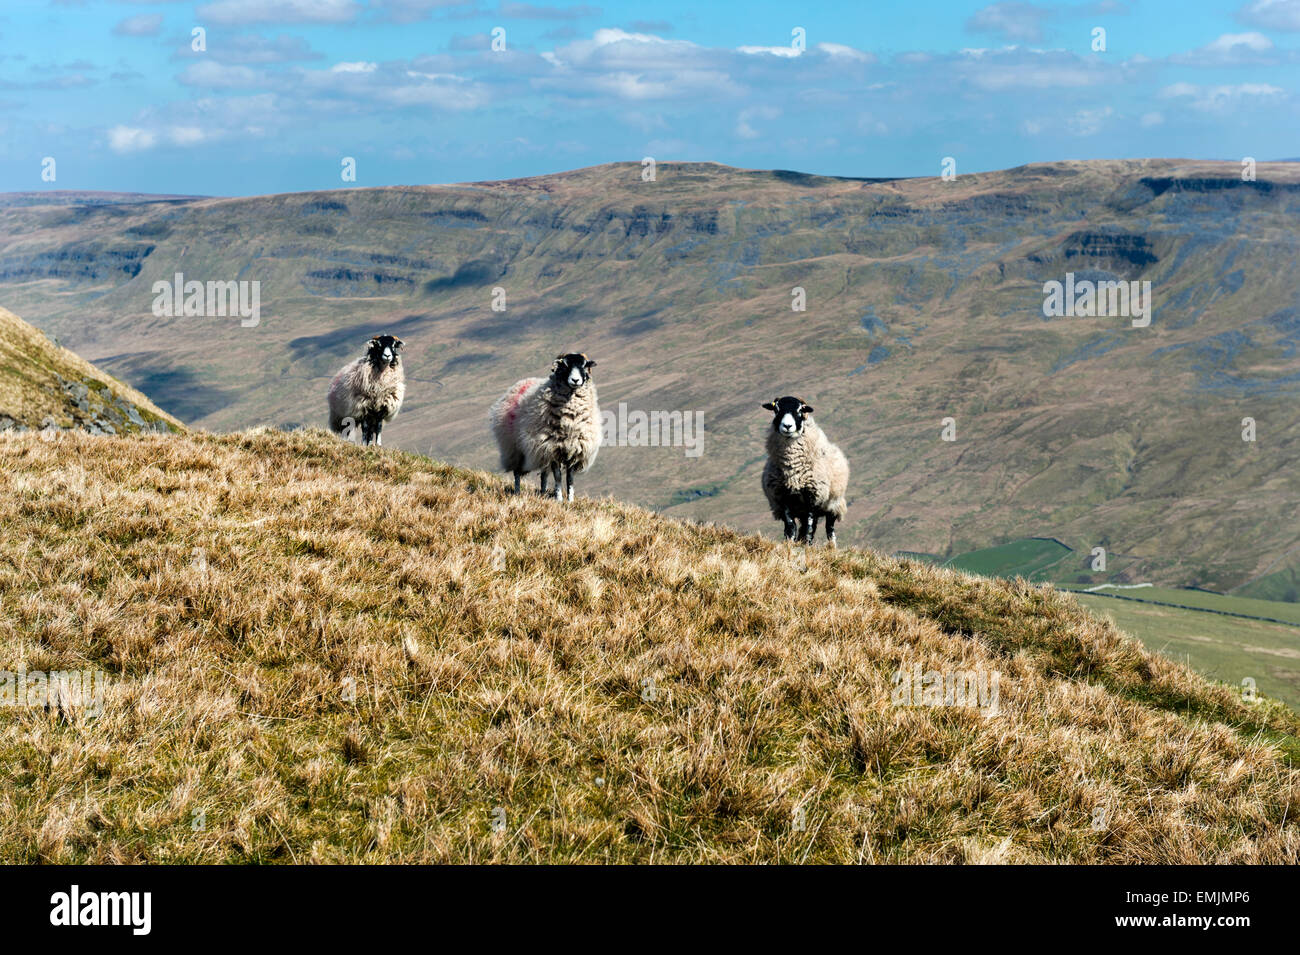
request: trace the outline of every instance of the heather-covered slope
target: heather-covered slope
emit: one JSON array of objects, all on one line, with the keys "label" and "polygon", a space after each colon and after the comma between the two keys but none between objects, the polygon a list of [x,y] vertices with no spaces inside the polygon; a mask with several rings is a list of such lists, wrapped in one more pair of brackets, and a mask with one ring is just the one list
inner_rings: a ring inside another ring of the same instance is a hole
[{"label": "heather-covered slope", "polygon": [[[111,676],[99,717],[69,707],[0,709],[0,861],[215,861],[1300,862],[1300,778],[1288,763],[1298,726],[1289,711],[1209,683],[1084,613],[1070,596],[1020,583],[975,578],[857,550],[797,550],[736,531],[678,522],[611,501],[556,502],[505,493],[501,480],[391,449],[361,450],[320,432],[117,437],[11,435],[0,441],[0,661],[38,671],[97,669]],[[898,705],[892,676],[910,669],[998,678],[997,706]]]}]

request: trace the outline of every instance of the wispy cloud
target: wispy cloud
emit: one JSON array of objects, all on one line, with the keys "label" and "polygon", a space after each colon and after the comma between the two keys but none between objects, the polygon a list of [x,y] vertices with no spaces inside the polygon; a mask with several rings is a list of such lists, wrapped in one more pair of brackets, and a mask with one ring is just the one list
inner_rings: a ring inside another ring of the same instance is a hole
[{"label": "wispy cloud", "polygon": [[1032,4],[1011,0],[1007,2],[995,3],[976,12],[965,23],[966,32],[977,34],[991,34],[1009,43],[1024,42],[1038,43],[1044,39],[1044,25],[1051,13],[1047,9]]},{"label": "wispy cloud", "polygon": [[[221,31],[208,35],[207,40],[207,49],[202,56],[230,64],[263,65],[318,60],[322,58],[322,54],[314,51],[303,37],[283,33],[270,37],[255,33]],[[171,59],[187,61],[195,59],[196,55],[191,48],[190,38],[186,37],[183,41],[178,41]]]},{"label": "wispy cloud", "polygon": [[163,14],[154,13],[131,16],[120,20],[113,28],[113,34],[119,36],[150,37],[157,36],[160,32],[163,21]]},{"label": "wispy cloud", "polygon": [[1254,0],[1237,11],[1236,18],[1242,23],[1266,29],[1285,31],[1300,31],[1300,0]]},{"label": "wispy cloud", "polygon": [[1185,101],[1197,110],[1205,112],[1222,112],[1251,104],[1265,104],[1275,102],[1287,95],[1285,90],[1267,83],[1224,84],[1209,86],[1180,82],[1165,87],[1159,92],[1160,98]]},{"label": "wispy cloud", "polygon": [[600,16],[602,12],[600,8],[586,5],[579,5],[564,7],[515,2],[501,2],[497,12],[503,17],[509,19],[552,19],[565,20],[589,18]]},{"label": "wispy cloud", "polygon": [[140,151],[152,147],[156,141],[156,135],[148,130],[141,128],[118,125],[108,129],[108,140],[110,148],[115,152],[122,154]]},{"label": "wispy cloud", "polygon": [[1266,65],[1294,58],[1292,51],[1279,51],[1270,38],[1261,33],[1253,32],[1224,34],[1209,43],[1190,52],[1171,56],[1169,62],[1198,66],[1231,66]]},{"label": "wispy cloud", "polygon": [[215,24],[235,25],[289,23],[314,24],[336,24],[354,21],[362,9],[356,0],[215,0],[198,8],[198,16]]}]

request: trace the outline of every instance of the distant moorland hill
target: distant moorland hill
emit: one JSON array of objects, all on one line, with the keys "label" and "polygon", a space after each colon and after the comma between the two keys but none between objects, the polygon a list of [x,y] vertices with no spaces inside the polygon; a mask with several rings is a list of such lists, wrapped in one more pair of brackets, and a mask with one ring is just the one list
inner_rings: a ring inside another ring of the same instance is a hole
[{"label": "distant moorland hill", "polygon": [[[689,163],[660,163],[652,182],[631,162],[507,182],[380,188],[228,199],[15,193],[0,198],[0,301],[189,422],[212,429],[322,422],[327,378],[377,330],[408,341],[409,404],[384,437],[391,444],[479,468],[494,464],[483,416],[492,398],[517,377],[544,372],[555,353],[578,349],[595,357],[602,404],[613,411],[700,411],[705,435],[698,457],[679,447],[607,447],[580,489],[682,515],[777,533],[759,493],[765,400],[788,392],[805,398],[854,465],[843,542],[947,557],[1024,538],[1056,538],[1074,552],[1063,578],[1079,585],[1142,581],[1296,600],[1300,547],[1294,508],[1300,496],[1300,296],[1296,281],[1300,167],[1261,163],[1250,182],[1236,163],[1149,160],[1062,162],[943,179],[857,180]],[[1044,282],[1149,280],[1154,309],[1146,328],[1122,317],[1044,317]],[[230,316],[155,317],[155,282],[259,281],[261,319],[249,328]],[[1107,553],[1105,570],[1091,570],[1097,546]]]}]

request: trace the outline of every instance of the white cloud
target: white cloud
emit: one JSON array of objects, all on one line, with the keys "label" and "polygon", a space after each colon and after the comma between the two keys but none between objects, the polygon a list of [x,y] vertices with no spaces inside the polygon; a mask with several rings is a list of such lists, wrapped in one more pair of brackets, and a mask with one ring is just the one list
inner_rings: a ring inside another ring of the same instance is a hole
[{"label": "white cloud", "polygon": [[371,7],[386,19],[398,23],[410,23],[429,19],[434,12],[446,8],[466,5],[464,0],[372,0]]},{"label": "white cloud", "polygon": [[[687,41],[666,39],[650,34],[629,33],[620,29],[607,28],[596,31],[590,39],[579,39],[540,55],[551,69],[531,80],[534,89],[553,90],[581,96],[604,95],[627,101],[639,101],[697,96],[710,97],[738,95],[743,91],[732,78],[728,68],[735,55],[728,51],[708,49]],[[520,61],[525,70],[529,65],[527,61]]]},{"label": "white cloud", "polygon": [[1248,32],[1237,34],[1223,34],[1205,47],[1206,50],[1221,51],[1226,51],[1241,47],[1256,51],[1273,49],[1274,44],[1269,38],[1257,32]]},{"label": "white cloud", "polygon": [[395,106],[428,106],[436,108],[456,110],[475,109],[485,105],[489,98],[485,89],[466,78],[448,75],[423,77],[419,83],[391,86],[386,85],[377,91],[377,99]]},{"label": "white cloud", "polygon": [[1103,108],[1078,110],[1067,122],[1067,127],[1072,134],[1079,136],[1093,136],[1101,130],[1106,120],[1112,115],[1113,109],[1108,106]]},{"label": "white cloud", "polygon": [[[1169,58],[1171,62],[1200,66],[1222,66],[1259,64],[1276,60],[1279,54],[1270,38],[1261,33],[1253,32],[1223,34],[1211,42],[1188,53],[1174,55]],[[1290,57],[1288,50],[1284,55]]]},{"label": "white cloud", "polygon": [[761,135],[751,124],[751,120],[757,119],[772,120],[780,116],[780,110],[772,106],[758,106],[745,109],[740,112],[735,129],[736,136],[745,139],[756,139]]},{"label": "white cloud", "polygon": [[1278,87],[1262,83],[1248,83],[1203,87],[1181,81],[1163,88],[1158,95],[1166,99],[1188,99],[1193,109],[1206,112],[1212,112],[1242,105],[1248,100],[1261,100],[1284,96],[1286,91]]},{"label": "white cloud", "polygon": [[481,107],[489,101],[487,88],[474,80],[448,72],[412,68],[412,66],[441,63],[440,59],[421,58],[414,64],[377,64],[363,61],[339,63],[325,70],[297,70],[293,91],[299,96],[306,88],[317,107],[328,110],[342,105],[349,109],[372,110],[376,108],[429,107],[457,110]]},{"label": "white cloud", "polygon": [[562,90],[573,93],[590,92],[604,93],[623,100],[642,101],[646,100],[680,98],[734,88],[728,76],[720,72],[692,70],[658,72],[653,75],[623,71],[602,73],[597,75],[539,78],[532,83],[536,88]]},{"label": "white cloud", "polygon": [[742,46],[738,48],[738,52],[749,55],[766,54],[782,57],[792,58],[800,56],[802,51],[798,48],[791,46]]},{"label": "white cloud", "polygon": [[227,65],[209,60],[205,60],[190,65],[177,76],[178,81],[185,85],[213,89],[249,88],[263,84],[267,78],[257,71],[247,66]]},{"label": "white cloud", "polygon": [[1300,0],[1255,0],[1239,10],[1236,15],[1240,22],[1259,27],[1283,31],[1300,31]]},{"label": "white cloud", "polygon": [[108,130],[109,146],[115,152],[123,154],[139,151],[151,148],[156,142],[155,134],[145,129],[118,125]]},{"label": "white cloud", "polygon": [[846,45],[834,43],[818,43],[816,49],[832,57],[837,57],[867,63],[875,63],[877,58],[872,54]]},{"label": "white cloud", "polygon": [[1096,85],[1107,81],[1108,77],[1104,68],[1080,62],[1063,61],[1055,63],[1033,63],[1029,62],[982,65],[967,72],[967,78],[974,86],[989,91],[1021,91],[1057,87],[1078,88]]},{"label": "white cloud", "polygon": [[153,37],[159,34],[163,20],[162,14],[141,14],[121,19],[113,28],[112,33],[119,36]]},{"label": "white cloud", "polygon": [[361,8],[355,0],[216,0],[198,8],[198,16],[214,23],[229,25],[242,25],[260,23],[341,23],[353,21]]},{"label": "white cloud", "polygon": [[866,113],[859,114],[856,124],[857,130],[861,133],[872,135],[886,136],[889,132],[889,128],[887,124]]},{"label": "white cloud", "polygon": [[[219,36],[209,36],[209,49],[208,56],[222,63],[263,65],[296,61],[322,59],[321,54],[314,52],[303,38],[282,33],[273,38],[268,38],[258,34],[233,34],[223,31]],[[194,58],[187,38],[173,58],[188,61]]]},{"label": "white cloud", "polygon": [[599,8],[583,5],[562,7],[539,5],[502,0],[499,6],[500,15],[510,19],[566,20],[597,16],[601,13]]},{"label": "white cloud", "polygon": [[1011,42],[1040,42],[1044,36],[1043,25],[1049,14],[1048,10],[1028,3],[1018,2],[1000,2],[979,10],[965,22],[966,32],[995,34]]},{"label": "white cloud", "polygon": [[197,145],[206,141],[208,137],[204,130],[196,126],[177,126],[169,128],[168,137],[174,145],[183,146]]},{"label": "white cloud", "polygon": [[689,41],[665,39],[651,34],[630,33],[614,28],[603,28],[595,31],[591,39],[577,40],[554,50],[549,60],[558,65],[576,66],[581,65],[600,65],[612,67],[633,67],[670,69],[694,63],[706,50]]}]

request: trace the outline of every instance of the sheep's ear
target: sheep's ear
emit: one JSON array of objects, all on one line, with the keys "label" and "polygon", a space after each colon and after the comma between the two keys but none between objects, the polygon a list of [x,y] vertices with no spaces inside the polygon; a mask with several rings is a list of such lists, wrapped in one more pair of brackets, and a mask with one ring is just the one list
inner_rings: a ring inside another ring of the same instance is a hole
[{"label": "sheep's ear", "polygon": [[773,402],[766,402],[761,406],[764,410],[773,411],[773,412],[777,409],[777,405]]},{"label": "sheep's ear", "polygon": [[585,364],[585,369],[590,369],[596,366],[596,361],[592,360],[587,360]]},{"label": "sheep's ear", "polygon": [[372,348],[377,346],[379,340],[372,338],[366,342],[367,348]]},{"label": "sheep's ear", "polygon": [[394,348],[398,349],[402,348],[404,344],[403,340],[395,338],[394,341]]},{"label": "sheep's ear", "polygon": [[810,415],[814,413],[814,409],[810,406],[806,404],[801,405],[801,413],[805,415]]}]

